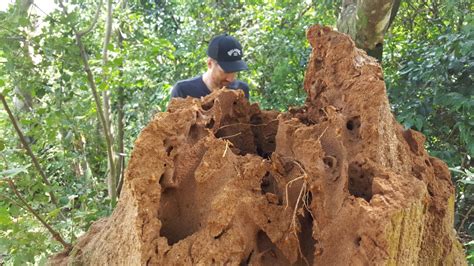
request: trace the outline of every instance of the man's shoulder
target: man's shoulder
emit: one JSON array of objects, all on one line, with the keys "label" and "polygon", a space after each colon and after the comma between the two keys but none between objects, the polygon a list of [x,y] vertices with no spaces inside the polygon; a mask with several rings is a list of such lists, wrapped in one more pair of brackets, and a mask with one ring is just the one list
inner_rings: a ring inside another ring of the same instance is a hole
[{"label": "man's shoulder", "polygon": [[173,87],[171,91],[171,97],[180,97],[184,98],[188,96],[195,97],[197,98],[205,95],[208,94],[207,88],[202,80],[202,76],[197,76],[195,77],[178,81]]},{"label": "man's shoulder", "polygon": [[248,84],[246,82],[239,80],[235,80],[235,81],[231,83],[229,87],[232,89],[248,89]]},{"label": "man's shoulder", "polygon": [[187,79],[181,80],[177,82],[176,81],[175,87],[179,87],[183,86],[199,84],[201,83],[200,81],[202,78],[202,76],[198,76]]}]

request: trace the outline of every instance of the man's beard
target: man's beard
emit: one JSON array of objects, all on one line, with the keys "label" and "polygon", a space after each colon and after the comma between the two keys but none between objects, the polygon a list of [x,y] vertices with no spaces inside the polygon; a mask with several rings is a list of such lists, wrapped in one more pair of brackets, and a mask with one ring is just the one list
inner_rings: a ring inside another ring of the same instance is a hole
[{"label": "man's beard", "polygon": [[225,86],[226,88],[231,82],[226,81],[222,81],[220,84],[220,86],[221,88]]}]

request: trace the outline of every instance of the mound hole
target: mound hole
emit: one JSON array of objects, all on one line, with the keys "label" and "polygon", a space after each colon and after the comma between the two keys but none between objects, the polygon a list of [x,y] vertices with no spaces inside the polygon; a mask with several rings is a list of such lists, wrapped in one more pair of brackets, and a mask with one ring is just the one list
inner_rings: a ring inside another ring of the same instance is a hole
[{"label": "mound hole", "polygon": [[[280,191],[278,187],[278,183],[277,182],[271,173],[267,172],[263,178],[262,179],[260,185],[261,190],[261,194],[264,195],[268,193],[270,193],[271,197],[271,202],[272,202],[279,205],[282,203],[283,196]],[[269,223],[271,223],[270,219],[269,221],[268,219]]]},{"label": "mound hole", "polygon": [[300,117],[299,118],[300,122],[306,125],[306,126],[310,126],[315,124],[317,123],[308,117],[306,116],[302,116]]},{"label": "mound hole", "polygon": [[[311,213],[310,213],[308,209],[304,208],[304,215],[299,217],[299,221],[301,226],[301,230],[298,235],[300,246],[301,251],[304,258],[300,258],[299,262],[298,264],[302,265],[306,265],[305,260],[310,264],[308,265],[313,265],[314,260],[314,256],[316,245],[316,241],[313,237],[313,217]],[[309,208],[311,206],[312,196],[311,192],[307,193],[305,201]]]},{"label": "mound hole", "polygon": [[256,239],[257,246],[257,250],[256,254],[260,254],[258,261],[251,261],[257,265],[291,265],[287,259],[274,243],[270,239],[264,231],[260,230],[257,234]]},{"label": "mound hole", "polygon": [[214,103],[214,101],[209,102],[205,103],[201,106],[203,110],[207,111],[211,109],[213,107]]},{"label": "mound hole", "polygon": [[166,152],[169,157],[171,153],[171,151],[172,151],[174,147],[172,146],[170,146],[166,148]]},{"label": "mound hole", "polygon": [[355,116],[348,120],[346,124],[346,128],[351,131],[356,131],[360,128],[361,124],[360,120],[360,116]]},{"label": "mound hole", "polygon": [[361,244],[361,240],[362,240],[360,236],[356,238],[354,242],[357,247],[359,247]]},{"label": "mound hole", "polygon": [[373,196],[372,192],[372,188],[373,174],[369,171],[365,170],[360,164],[352,162],[349,166],[348,172],[349,176],[349,186],[348,186],[350,194],[356,197],[362,198],[369,202]]},{"label": "mound hole", "polygon": [[245,266],[250,264],[251,259],[254,252],[254,250],[252,250],[246,258],[246,259],[241,261],[239,265],[241,266]]},{"label": "mound hole", "polygon": [[254,154],[266,159],[269,159],[274,151],[276,146],[275,142],[275,138],[278,128],[278,122],[274,119],[271,120],[263,114],[255,114],[250,119],[250,121],[241,121],[241,119],[227,117],[219,123],[221,126],[215,130],[214,137],[229,140],[232,144],[232,151],[238,155]]},{"label": "mound hole", "polygon": [[214,117],[213,119],[212,117],[208,123],[207,123],[205,127],[209,129],[213,128],[215,123]]},{"label": "mound hole", "polygon": [[323,162],[328,168],[332,169],[331,168],[335,167],[337,163],[337,159],[335,157],[331,156],[326,156],[323,158]]}]

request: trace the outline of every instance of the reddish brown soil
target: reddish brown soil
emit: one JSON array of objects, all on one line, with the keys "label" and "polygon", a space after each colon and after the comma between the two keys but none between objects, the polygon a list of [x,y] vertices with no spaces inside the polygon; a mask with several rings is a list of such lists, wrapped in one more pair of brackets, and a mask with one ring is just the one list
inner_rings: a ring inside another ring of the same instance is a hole
[{"label": "reddish brown soil", "polygon": [[282,113],[260,110],[257,104],[249,104],[241,92],[220,90],[202,99],[174,99],[167,112],[158,114],[142,132],[136,142],[128,168],[122,196],[118,205],[111,217],[96,222],[85,236],[80,239],[69,256],[53,259],[51,263],[143,265],[238,264],[266,265],[315,264],[321,265],[442,264],[466,264],[461,248],[453,230],[453,187],[446,163],[428,155],[423,146],[424,136],[419,132],[403,129],[391,115],[381,68],[377,62],[355,47],[349,36],[315,25],[307,33],[313,49],[304,83],[308,96],[304,106]]}]

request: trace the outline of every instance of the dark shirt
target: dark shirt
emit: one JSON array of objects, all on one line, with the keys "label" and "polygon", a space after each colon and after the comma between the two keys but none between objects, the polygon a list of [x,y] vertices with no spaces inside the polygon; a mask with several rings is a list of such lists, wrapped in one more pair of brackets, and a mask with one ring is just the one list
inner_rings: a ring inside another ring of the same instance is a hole
[{"label": "dark shirt", "polygon": [[[176,97],[186,98],[188,95],[195,98],[199,98],[207,95],[211,93],[211,92],[207,87],[203,80],[202,75],[196,77],[185,80],[179,81],[175,84],[171,91],[171,98]],[[230,89],[235,89],[233,90],[239,89],[243,90],[244,94],[247,99],[249,98],[249,88],[246,83],[239,80],[235,80],[227,86]]]}]

